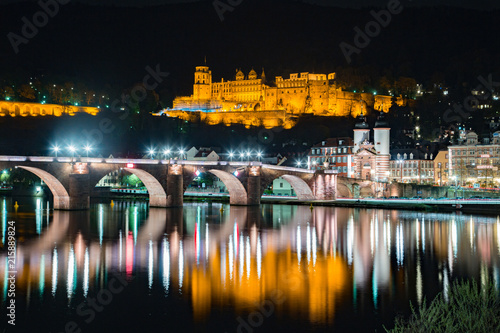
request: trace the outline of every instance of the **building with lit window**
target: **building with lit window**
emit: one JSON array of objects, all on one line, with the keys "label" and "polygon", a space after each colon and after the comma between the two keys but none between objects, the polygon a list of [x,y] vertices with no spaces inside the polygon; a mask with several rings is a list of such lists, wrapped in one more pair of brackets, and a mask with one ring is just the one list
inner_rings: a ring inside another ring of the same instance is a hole
[{"label": "building with lit window", "polygon": [[352,177],[353,171],[353,152],[354,144],[352,138],[346,137],[341,138],[332,138],[325,140],[311,148],[308,154],[308,168],[313,170],[328,169],[337,171],[340,177]]},{"label": "building with lit window", "polygon": [[449,179],[452,184],[454,182],[463,186],[486,187],[498,187],[500,179],[498,170],[500,166],[500,131],[496,131],[493,135],[491,139],[483,140],[483,144],[479,143],[478,136],[475,132],[468,132],[465,137],[465,140],[458,145],[448,146],[449,163]]},{"label": "building with lit window", "polygon": [[439,151],[434,160],[434,180],[436,185],[443,186],[449,185],[448,181],[449,169],[449,154],[448,150],[442,150],[444,151]]},{"label": "building with lit window", "polygon": [[425,153],[417,149],[411,150],[392,151],[392,158],[390,162],[390,179],[397,182],[404,183],[433,184],[435,183],[435,169],[434,154],[430,153]]}]

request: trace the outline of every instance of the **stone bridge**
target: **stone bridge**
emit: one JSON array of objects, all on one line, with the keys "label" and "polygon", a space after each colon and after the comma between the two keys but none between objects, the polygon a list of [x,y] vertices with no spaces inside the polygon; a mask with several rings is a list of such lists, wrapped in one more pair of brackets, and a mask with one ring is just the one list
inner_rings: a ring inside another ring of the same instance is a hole
[{"label": "stone bridge", "polygon": [[20,116],[24,117],[29,116],[60,116],[64,114],[73,115],[77,113],[87,113],[93,115],[97,115],[100,110],[95,107],[88,107],[68,105],[47,104],[4,101],[0,101],[0,116],[9,116],[13,117]]},{"label": "stone bridge", "polygon": [[335,200],[337,195],[337,174],[329,170],[319,171],[262,164],[261,162],[227,162],[223,161],[207,162],[172,160],[98,158],[69,157],[0,156],[0,170],[12,168],[21,168],[34,174],[43,180],[50,190],[54,197],[54,209],[71,210],[88,209],[91,195],[97,183],[105,176],[114,171],[121,169],[135,175],[143,182],[149,193],[149,202],[151,207],[179,207],[183,205],[183,196],[188,186],[199,173],[209,172],[219,178],[227,187],[230,197],[230,205],[259,205],[263,193],[276,178],[281,177],[290,183],[296,193],[299,200]]},{"label": "stone bridge", "polygon": [[377,182],[369,180],[358,179],[354,178],[338,177],[337,184],[337,196],[340,197],[350,198],[371,197],[381,197],[394,195],[398,195],[397,189],[394,189],[392,185],[382,182]]}]

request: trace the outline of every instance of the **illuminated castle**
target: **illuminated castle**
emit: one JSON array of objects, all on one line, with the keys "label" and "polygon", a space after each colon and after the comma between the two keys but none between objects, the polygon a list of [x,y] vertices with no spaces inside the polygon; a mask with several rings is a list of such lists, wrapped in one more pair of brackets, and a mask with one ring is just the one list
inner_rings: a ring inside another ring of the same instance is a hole
[{"label": "illuminated castle", "polygon": [[[392,97],[378,95],[370,93],[359,93],[344,91],[335,83],[335,73],[325,74],[314,74],[306,72],[290,74],[288,80],[278,75],[273,85],[267,85],[266,76],[263,69],[260,77],[253,68],[246,77],[242,70],[237,70],[234,81],[227,81],[213,82],[212,73],[208,66],[199,66],[195,69],[193,92],[191,96],[175,98],[172,109],[163,110],[158,115],[165,115],[182,118],[186,120],[193,120],[189,112],[198,112],[205,113],[199,115],[200,120],[212,124],[224,123],[228,125],[234,123],[243,123],[250,126],[257,125],[262,125],[266,127],[281,126],[289,127],[293,126],[291,119],[301,114],[312,114],[320,116],[358,116],[363,109],[372,108],[379,111],[388,112],[392,104]],[[403,105],[403,98],[397,98],[398,105]],[[245,113],[242,120],[241,112]],[[223,118],[219,113],[224,113]]]}]

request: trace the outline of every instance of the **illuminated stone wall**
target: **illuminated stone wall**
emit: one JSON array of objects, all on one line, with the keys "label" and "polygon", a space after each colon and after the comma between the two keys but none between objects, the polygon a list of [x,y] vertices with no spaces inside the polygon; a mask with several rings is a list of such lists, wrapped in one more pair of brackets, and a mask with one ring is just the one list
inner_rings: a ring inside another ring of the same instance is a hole
[{"label": "illuminated stone wall", "polygon": [[12,116],[10,117],[21,116],[25,117],[28,116],[61,116],[64,114],[72,116],[78,113],[85,113],[95,115],[101,110],[95,107],[71,106],[66,106],[51,104],[28,103],[7,101],[0,101],[0,116]]}]

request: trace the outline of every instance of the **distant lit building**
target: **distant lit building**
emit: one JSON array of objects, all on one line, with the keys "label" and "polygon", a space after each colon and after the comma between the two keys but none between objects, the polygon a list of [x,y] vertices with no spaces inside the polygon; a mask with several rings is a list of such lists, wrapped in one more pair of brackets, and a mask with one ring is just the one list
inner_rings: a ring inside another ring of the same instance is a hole
[{"label": "distant lit building", "polygon": [[280,177],[273,180],[272,191],[274,195],[289,196],[294,196],[296,195],[294,190],[292,186],[285,180],[281,177]]},{"label": "distant lit building", "polygon": [[198,149],[195,147],[191,147],[186,153],[186,160],[197,161],[218,161],[220,158],[218,154],[214,149],[205,147],[201,147]]},{"label": "distant lit building", "polygon": [[465,136],[465,140],[461,142],[461,144],[448,147],[449,157],[449,169],[450,181],[463,185],[487,187],[498,186],[500,179],[498,170],[500,166],[500,131],[496,131],[493,135],[491,140],[486,140],[492,144],[480,144],[476,133],[472,132],[468,132]]},{"label": "distant lit building", "polygon": [[443,186],[449,185],[448,183],[449,177],[448,179],[449,171],[449,154],[448,150],[442,150],[444,151],[439,151],[434,160],[434,181],[436,185]]},{"label": "distant lit building", "polygon": [[390,179],[397,182],[404,183],[433,184],[435,183],[435,174],[434,155],[431,153],[424,153],[416,149],[409,150],[392,153],[392,158],[390,162]]},{"label": "distant lit building", "polygon": [[314,145],[310,150],[308,154],[308,168],[314,170],[323,170],[325,169],[338,171],[339,176],[344,177],[352,177],[353,173],[353,153],[354,143],[352,139],[348,137],[344,137],[340,138],[330,138],[321,142],[321,143]]}]

